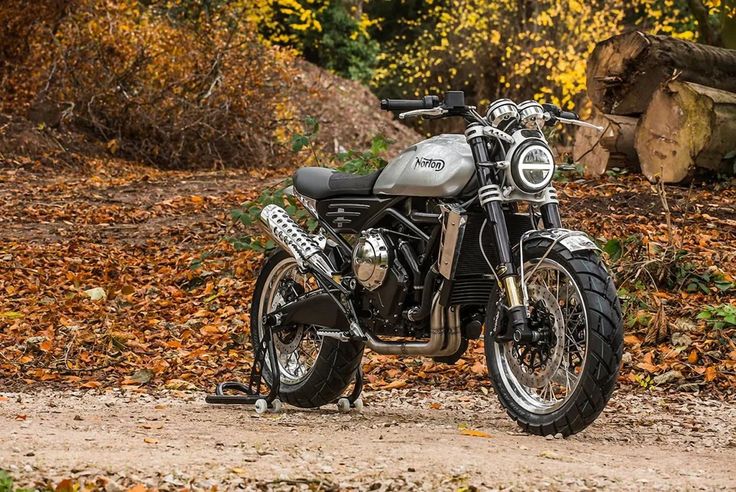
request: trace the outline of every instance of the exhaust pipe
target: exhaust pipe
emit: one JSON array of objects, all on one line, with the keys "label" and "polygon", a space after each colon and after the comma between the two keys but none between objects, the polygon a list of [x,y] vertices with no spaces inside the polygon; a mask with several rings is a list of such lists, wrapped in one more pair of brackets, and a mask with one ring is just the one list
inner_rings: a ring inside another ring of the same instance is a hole
[{"label": "exhaust pipe", "polygon": [[[455,307],[446,308],[439,304],[439,292],[434,297],[430,325],[430,341],[422,342],[411,341],[405,342],[385,342],[366,332],[367,341],[366,346],[381,355],[406,355],[429,356],[447,356],[455,354],[459,350],[462,340],[459,309]],[[445,316],[447,310],[447,323],[445,323]]]},{"label": "exhaust pipe", "polygon": [[260,214],[260,219],[268,235],[295,258],[300,267],[310,266],[331,280],[342,290],[342,286],[333,280],[337,273],[327,257],[314,239],[292,220],[288,213],[282,208],[274,204],[270,204],[263,208]]}]

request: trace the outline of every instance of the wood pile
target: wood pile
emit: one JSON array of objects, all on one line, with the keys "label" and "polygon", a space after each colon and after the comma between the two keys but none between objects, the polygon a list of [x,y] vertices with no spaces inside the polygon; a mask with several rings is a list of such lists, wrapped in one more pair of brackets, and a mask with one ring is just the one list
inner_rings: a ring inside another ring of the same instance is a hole
[{"label": "wood pile", "polygon": [[694,43],[673,38],[633,31],[607,39],[596,46],[589,60],[586,74],[588,94],[595,108],[593,122],[606,130],[602,133],[584,128],[577,130],[573,154],[574,159],[584,164],[587,174],[597,176],[614,167],[638,168],[651,181],[661,180],[667,183],[677,183],[689,180],[698,168],[721,173],[733,174],[736,161],[736,51]]}]

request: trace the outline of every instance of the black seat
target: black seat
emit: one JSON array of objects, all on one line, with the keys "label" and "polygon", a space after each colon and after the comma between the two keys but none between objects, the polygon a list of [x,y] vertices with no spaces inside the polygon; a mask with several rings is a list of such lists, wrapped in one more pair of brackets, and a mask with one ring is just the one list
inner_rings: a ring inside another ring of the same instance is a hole
[{"label": "black seat", "polygon": [[293,176],[293,186],[298,193],[310,198],[321,199],[339,196],[354,195],[372,195],[373,186],[381,171],[377,171],[367,175],[360,175],[338,172],[332,169],[315,167],[297,169]]}]

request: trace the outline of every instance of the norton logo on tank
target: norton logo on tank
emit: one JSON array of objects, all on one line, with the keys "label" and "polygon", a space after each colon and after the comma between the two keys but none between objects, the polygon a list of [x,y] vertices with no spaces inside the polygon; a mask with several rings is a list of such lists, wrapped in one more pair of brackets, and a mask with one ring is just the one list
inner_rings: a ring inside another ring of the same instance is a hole
[{"label": "norton logo on tank", "polygon": [[440,159],[431,159],[423,157],[416,157],[413,168],[417,168],[430,169],[438,172],[443,170],[445,166],[445,161]]}]

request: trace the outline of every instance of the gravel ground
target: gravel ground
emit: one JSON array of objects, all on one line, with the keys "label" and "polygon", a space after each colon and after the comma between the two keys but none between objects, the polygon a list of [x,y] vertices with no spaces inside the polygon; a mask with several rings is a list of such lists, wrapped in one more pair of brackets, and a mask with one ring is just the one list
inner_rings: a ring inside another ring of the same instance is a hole
[{"label": "gravel ground", "polygon": [[479,490],[498,489],[529,490],[585,490],[603,488],[622,490],[684,489],[703,490],[736,488],[736,403],[701,398],[694,395],[659,395],[652,393],[617,393],[600,419],[586,431],[566,439],[523,435],[490,394],[416,390],[367,393],[364,413],[339,414],[334,407],[305,411],[287,407],[281,413],[258,415],[248,407],[206,406],[201,393],[170,393],[155,395],[116,392],[96,393],[43,391],[34,393],[3,393],[0,397],[0,435],[6,437],[0,451],[0,468],[9,471],[18,485],[39,486],[69,479],[110,491],[120,491],[136,485],[163,490],[210,489],[345,490]]}]

